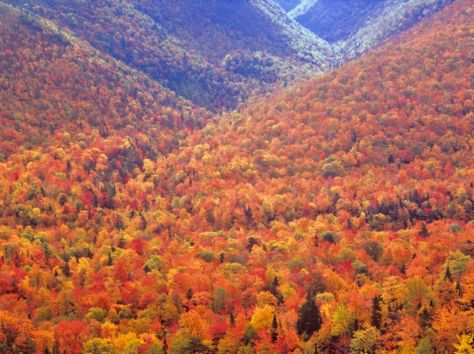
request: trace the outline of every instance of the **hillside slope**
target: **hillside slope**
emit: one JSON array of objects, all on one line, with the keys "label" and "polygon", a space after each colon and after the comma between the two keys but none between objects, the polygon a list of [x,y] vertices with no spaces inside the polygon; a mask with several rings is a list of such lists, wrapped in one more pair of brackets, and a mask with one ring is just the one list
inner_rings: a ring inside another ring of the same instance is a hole
[{"label": "hillside slope", "polygon": [[[236,108],[250,97],[271,91],[300,79],[311,77],[357,57],[440,10],[453,0],[425,0],[421,1],[379,0],[370,2],[358,1],[352,2],[342,1],[302,1],[287,13],[274,0],[202,1],[179,0],[175,1],[154,0],[138,1],[111,0],[106,2],[96,1],[76,1],[73,6],[66,0],[3,0],[19,9],[25,14],[34,15],[50,20],[63,32],[70,33],[100,51],[143,73],[153,80],[184,98],[215,112]],[[289,9],[289,4],[280,4]]]},{"label": "hillside slope", "polygon": [[[194,106],[140,73],[92,48],[86,43],[57,29],[54,24],[41,18],[28,16],[6,5],[0,5],[1,22],[0,27],[0,99],[2,106],[0,113],[1,132],[0,160],[4,161],[23,150],[48,151],[49,147],[62,142],[62,135],[68,135],[68,141],[80,141],[84,144],[108,139],[127,138],[136,141],[144,155],[152,158],[165,153],[177,146],[177,136],[196,127],[202,126],[211,115],[204,109]],[[66,154],[70,151],[64,147]]]},{"label": "hillside slope", "polygon": [[408,1],[392,0],[359,1],[329,0],[318,0],[316,1],[303,1],[288,13],[289,17],[293,18],[322,38],[333,44],[336,55],[336,60],[334,64],[346,62],[353,59],[383,43],[391,37],[404,31],[437,12],[453,1],[449,0],[412,0]]},{"label": "hillside slope", "polygon": [[[288,19],[281,9],[268,0],[251,1],[247,0],[232,1],[193,1],[187,0],[171,1],[131,1],[115,0],[106,2],[78,1],[72,7],[69,1],[61,0],[48,1],[44,0],[36,1],[8,0],[9,3],[31,13],[47,18],[100,50],[142,72],[179,95],[201,105],[217,111],[223,108],[233,108],[253,92],[264,91],[311,71],[315,72],[327,69],[329,65],[329,57],[332,53],[330,46],[293,20]],[[268,8],[272,9],[273,18],[268,16]]]},{"label": "hillside slope", "polygon": [[341,0],[337,1],[323,0],[317,0],[315,1],[303,1],[296,7],[289,12],[289,16],[296,19],[302,24],[315,33],[317,33],[328,42],[333,43],[348,37],[354,32],[361,27],[372,17],[377,16],[379,12],[389,0],[361,1],[353,1],[349,2]]},{"label": "hillside slope", "polygon": [[[139,74],[137,81],[128,79],[121,85],[106,86],[118,80],[119,63],[96,57],[81,47],[61,44],[66,39],[38,31],[10,14],[0,23],[2,50],[2,103],[12,101],[11,115],[32,103],[42,105],[28,116],[2,117],[2,124],[8,124],[18,148],[9,145],[0,165],[0,350],[7,352],[41,352],[94,353],[99,352],[172,353],[357,352],[452,352],[460,334],[474,332],[472,304],[474,300],[474,210],[473,21],[474,7],[470,0],[458,0],[439,14],[376,51],[321,77],[209,122],[202,130],[190,132],[179,105],[188,106]],[[44,124],[30,125],[47,106],[50,112],[43,120],[63,124],[74,134],[54,128],[46,144],[30,140],[46,132]],[[173,137],[173,131],[161,119],[183,126],[170,141],[157,136]],[[99,92],[79,105],[70,97]],[[155,98],[145,86],[156,87],[162,105],[154,105]],[[99,106],[102,120],[87,122],[97,116],[93,109]],[[29,78],[45,72],[39,85]],[[125,104],[111,104],[109,93]],[[67,104],[79,115],[68,117]],[[203,115],[190,105],[190,115]],[[48,91],[47,100],[34,101],[43,94]],[[25,127],[29,135],[14,135]]]},{"label": "hillside slope", "polygon": [[282,7],[285,11],[289,11],[295,8],[301,1],[302,0],[276,0],[275,2]]},{"label": "hillside slope", "polygon": [[[192,254],[206,269],[200,273],[198,265],[181,264],[190,272],[212,277],[213,284],[235,280],[225,291],[233,295],[239,285],[240,296],[228,295],[228,306],[233,309],[237,300],[249,320],[245,326],[259,329],[255,347],[264,346],[278,352],[297,347],[316,348],[318,352],[383,351],[417,352],[427,347],[434,352],[453,352],[459,335],[473,332],[474,246],[474,141],[473,66],[474,46],[472,41],[474,8],[471,1],[459,1],[433,18],[376,51],[323,77],[232,114],[191,137],[190,146],[167,158],[168,169],[157,168],[150,176],[160,178],[162,190],[170,193],[169,203],[176,221],[171,228],[170,245],[190,243],[190,248],[182,247],[182,255]],[[294,343],[294,327],[301,332],[297,318],[305,303],[305,292],[314,295],[322,314],[322,328],[307,342]],[[225,346],[230,338],[240,338],[238,330],[230,325],[220,345]],[[268,339],[274,332],[272,313],[280,322],[277,343]],[[197,290],[192,279],[183,280],[182,287]],[[213,295],[219,286],[209,284],[206,289]],[[227,273],[236,267],[238,281]]]}]

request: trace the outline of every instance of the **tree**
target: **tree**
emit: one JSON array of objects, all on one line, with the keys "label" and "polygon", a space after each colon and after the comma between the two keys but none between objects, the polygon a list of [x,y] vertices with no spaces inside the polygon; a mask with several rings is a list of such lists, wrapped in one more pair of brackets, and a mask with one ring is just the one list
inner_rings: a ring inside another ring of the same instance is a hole
[{"label": "tree", "polygon": [[347,334],[353,331],[355,322],[355,318],[353,313],[343,304],[337,306],[335,311],[333,314],[332,319],[333,325],[330,333],[334,336],[339,336],[343,334]]},{"label": "tree", "polygon": [[362,330],[358,330],[354,332],[354,336],[351,340],[350,345],[351,353],[365,353],[363,354],[375,353],[376,345],[380,335],[379,331],[375,328],[371,326],[367,328]]},{"label": "tree", "polygon": [[57,338],[59,342],[59,349],[70,353],[82,353],[82,342],[87,331],[87,327],[84,322],[75,320],[75,321],[66,322],[66,321],[59,322],[55,330]]},{"label": "tree", "polygon": [[186,334],[182,335],[178,334],[173,341],[173,344],[170,353],[173,354],[206,354],[211,353],[210,349],[204,344],[202,342],[199,338],[193,337]]},{"label": "tree", "polygon": [[129,333],[120,335],[116,338],[113,341],[115,352],[126,353],[137,353],[140,346],[144,344],[143,340],[137,337],[137,333],[130,332]]},{"label": "tree", "polygon": [[277,341],[278,337],[278,325],[276,317],[276,315],[274,314],[272,322],[272,326],[271,339],[273,343]]},{"label": "tree", "polygon": [[267,290],[272,294],[275,296],[278,301],[279,304],[282,304],[284,300],[283,295],[280,291],[279,288],[279,281],[277,276],[275,276],[271,284],[270,285],[265,287],[265,290]]},{"label": "tree", "polygon": [[463,274],[467,271],[467,267],[470,261],[471,261],[471,257],[462,253],[460,250],[450,251],[444,266],[447,273],[449,268],[450,275],[458,277]]},{"label": "tree", "polygon": [[226,306],[226,293],[225,289],[221,288],[216,288],[213,290],[211,308],[216,313],[221,313],[225,310]]},{"label": "tree", "polygon": [[218,345],[217,350],[218,348],[218,354],[231,354],[237,352],[238,349],[240,345],[240,341],[236,338],[234,338],[234,336],[227,334],[227,335],[220,339]]},{"label": "tree", "polygon": [[435,353],[430,337],[426,336],[420,340],[415,350],[416,352],[416,354],[433,354]]},{"label": "tree", "polygon": [[405,295],[406,307],[413,313],[415,313],[422,308],[423,305],[428,307],[431,297],[430,288],[426,285],[421,277],[416,276],[407,281],[405,291]]},{"label": "tree", "polygon": [[455,354],[473,354],[474,352],[474,335],[472,334],[468,334],[464,333],[461,335],[457,335],[458,342],[453,346],[457,349],[456,350]]},{"label": "tree", "polygon": [[250,324],[245,328],[245,329],[243,337],[243,343],[247,345],[252,343],[259,338],[257,332],[254,327]]},{"label": "tree", "polygon": [[313,333],[321,328],[322,323],[322,319],[319,308],[314,299],[311,292],[308,292],[306,302],[299,308],[298,313],[298,318],[296,326],[299,335],[305,338],[309,338]]},{"label": "tree", "polygon": [[23,352],[27,353],[35,351],[35,344],[32,337],[32,330],[33,328],[31,323],[28,319],[12,316],[6,312],[0,310],[0,349],[6,353],[11,352],[15,353],[18,352]]},{"label": "tree", "polygon": [[373,240],[370,240],[365,242],[362,246],[363,246],[363,248],[372,259],[377,262],[381,257],[383,254],[384,250],[382,245],[377,241]]},{"label": "tree", "polygon": [[443,280],[447,280],[452,283],[453,281],[452,275],[450,270],[449,266],[447,266],[445,272]]},{"label": "tree", "polygon": [[420,326],[423,328],[425,328],[431,325],[431,314],[428,309],[428,308],[425,307],[421,313],[420,316]]},{"label": "tree", "polygon": [[426,225],[425,223],[422,223],[421,226],[419,233],[419,234],[422,238],[426,238],[430,235]]},{"label": "tree", "polygon": [[90,319],[94,319],[100,322],[102,322],[105,318],[107,314],[107,311],[104,309],[96,307],[91,307],[93,308],[90,308],[86,316],[86,317]]},{"label": "tree", "polygon": [[209,337],[209,329],[207,324],[201,316],[196,311],[192,310],[192,311],[182,314],[180,320],[179,319],[180,331],[181,331],[187,334],[191,337],[197,338],[201,340],[205,339]]},{"label": "tree", "polygon": [[372,314],[371,323],[375,328],[380,329],[382,323],[381,302],[381,297],[377,296],[372,299]]},{"label": "tree", "polygon": [[85,354],[113,354],[114,352],[114,348],[112,343],[109,339],[95,338],[94,338],[84,343],[83,352]]},{"label": "tree", "polygon": [[272,325],[272,320],[274,316],[275,310],[274,306],[267,305],[263,305],[265,306],[260,306],[256,308],[250,322],[253,328],[258,331],[262,329],[269,331]]}]

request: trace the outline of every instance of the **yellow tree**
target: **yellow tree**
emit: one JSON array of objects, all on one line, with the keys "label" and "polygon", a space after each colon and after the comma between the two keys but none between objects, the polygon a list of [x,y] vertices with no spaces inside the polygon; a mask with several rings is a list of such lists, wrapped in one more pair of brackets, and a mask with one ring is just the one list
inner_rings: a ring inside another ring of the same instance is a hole
[{"label": "yellow tree", "polygon": [[457,336],[458,342],[453,346],[457,349],[456,350],[455,354],[474,354],[474,334],[469,334],[463,333],[463,334],[459,336],[460,335]]},{"label": "yellow tree", "polygon": [[209,337],[209,328],[207,323],[203,319],[199,313],[193,310],[186,313],[182,314],[179,322],[180,327],[180,331],[185,333],[192,337],[195,337],[201,340],[208,339]]}]

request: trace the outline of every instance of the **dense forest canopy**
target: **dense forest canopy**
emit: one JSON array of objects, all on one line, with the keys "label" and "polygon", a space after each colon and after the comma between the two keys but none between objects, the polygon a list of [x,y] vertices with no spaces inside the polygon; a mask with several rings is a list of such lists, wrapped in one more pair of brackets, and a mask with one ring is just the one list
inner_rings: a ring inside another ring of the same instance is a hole
[{"label": "dense forest canopy", "polygon": [[[474,122],[473,5],[471,0],[457,0],[439,13],[359,59],[311,79],[277,91],[266,97],[254,97],[239,108],[215,115],[194,100],[189,101],[139,67],[141,57],[123,58],[114,45],[108,49],[89,39],[106,23],[77,21],[75,31],[64,31],[55,24],[65,20],[63,9],[90,16],[85,1],[76,1],[77,8],[59,0],[39,1],[33,14],[30,1],[22,1],[27,9],[0,3],[0,312],[0,353],[25,353],[471,353],[474,349]],[[146,25],[143,31],[116,38],[148,53]],[[159,16],[153,7],[159,5],[186,14],[178,2],[144,1],[139,12]],[[163,27],[196,38],[183,23],[159,20]],[[127,9],[133,2],[96,2],[106,12]],[[120,19],[131,21],[137,13],[131,11]],[[107,24],[114,32],[122,23]]]}]

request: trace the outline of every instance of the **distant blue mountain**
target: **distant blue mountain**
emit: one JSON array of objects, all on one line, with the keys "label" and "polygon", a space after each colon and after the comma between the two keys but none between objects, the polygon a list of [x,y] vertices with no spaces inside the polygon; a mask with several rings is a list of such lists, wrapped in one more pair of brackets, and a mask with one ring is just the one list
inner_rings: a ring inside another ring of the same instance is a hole
[{"label": "distant blue mountain", "polygon": [[363,54],[440,9],[453,0],[172,0],[7,0],[0,0],[22,11],[25,15],[48,19],[62,31],[69,32],[97,49],[141,72],[178,95],[213,111],[233,109],[252,95],[262,93],[306,77],[315,75]]},{"label": "distant blue mountain", "polygon": [[389,0],[354,0],[350,1],[344,0],[319,0],[308,12],[297,18],[298,22],[329,42],[336,42],[348,37],[372,17],[376,16],[383,10],[383,6]]},{"label": "distant blue mountain", "polygon": [[234,108],[251,94],[263,92],[305,76],[328,69],[332,59],[332,47],[308,29],[286,16],[286,12],[272,0],[109,0],[105,1],[35,0],[0,0],[13,6],[27,14],[50,20],[61,30],[68,31],[97,49],[141,72],[177,94],[199,105],[215,111]]},{"label": "distant blue mountain", "polygon": [[297,6],[288,12],[288,16],[294,19],[319,37],[332,45],[334,51],[333,64],[338,65],[354,58],[383,43],[390,38],[406,30],[440,10],[455,0],[325,0],[302,0]]},{"label": "distant blue mountain", "polygon": [[281,7],[287,11],[289,11],[297,6],[301,1],[302,0],[276,0],[276,1]]}]

